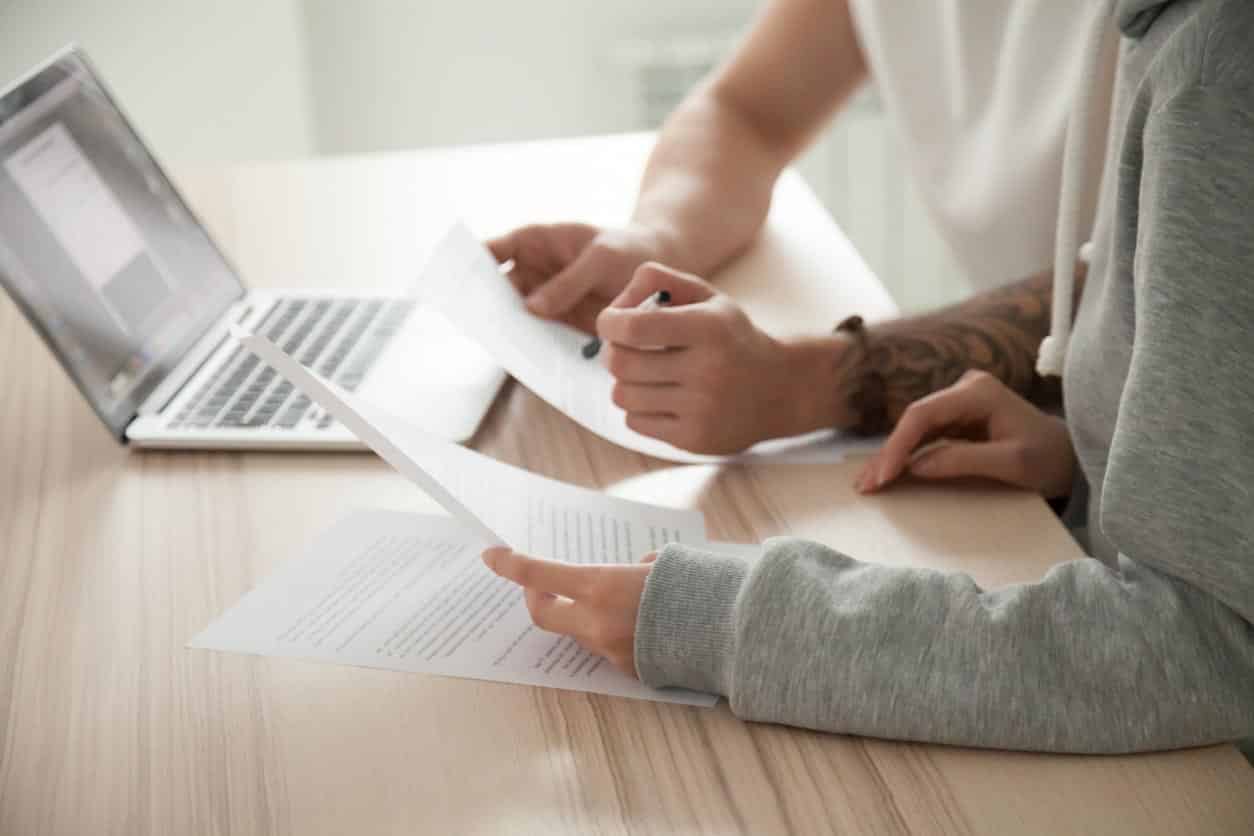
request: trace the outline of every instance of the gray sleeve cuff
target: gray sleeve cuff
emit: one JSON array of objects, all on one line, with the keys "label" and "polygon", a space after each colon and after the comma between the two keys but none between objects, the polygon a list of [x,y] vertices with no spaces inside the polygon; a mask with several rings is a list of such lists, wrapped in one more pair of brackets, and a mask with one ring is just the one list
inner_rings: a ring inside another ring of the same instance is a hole
[{"label": "gray sleeve cuff", "polygon": [[634,650],[637,673],[642,682],[654,687],[681,687],[714,694],[729,695],[735,655],[735,603],[749,568],[743,561],[676,544],[663,547],[647,581],[638,612]]}]

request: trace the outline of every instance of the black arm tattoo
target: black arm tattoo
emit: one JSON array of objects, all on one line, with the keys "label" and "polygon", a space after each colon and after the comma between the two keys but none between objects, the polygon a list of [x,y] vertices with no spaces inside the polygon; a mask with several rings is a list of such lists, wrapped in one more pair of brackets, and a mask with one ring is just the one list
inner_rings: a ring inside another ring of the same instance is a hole
[{"label": "black arm tattoo", "polygon": [[[1060,395],[1057,378],[1044,379],[1035,372],[1037,351],[1050,326],[1052,270],[977,296],[965,302],[931,313],[884,323],[868,329],[870,358],[850,357],[849,364],[861,362],[873,380],[855,380],[856,375],[848,375],[850,390],[845,396],[852,412],[863,417],[855,429],[860,432],[881,433],[891,428],[911,402],[955,382],[967,370],[980,369],[993,374],[1018,393],[1038,404],[1056,403]],[[1084,265],[1077,265],[1077,297],[1086,278]],[[878,399],[883,406],[867,411],[866,405]]]}]

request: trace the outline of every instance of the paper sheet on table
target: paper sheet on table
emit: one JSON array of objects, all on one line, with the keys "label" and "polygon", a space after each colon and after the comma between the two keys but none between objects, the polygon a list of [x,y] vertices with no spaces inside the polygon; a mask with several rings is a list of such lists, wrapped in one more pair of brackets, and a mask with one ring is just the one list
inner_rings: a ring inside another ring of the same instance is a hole
[{"label": "paper sheet on table", "polygon": [[[477,535],[453,518],[387,511],[360,511],[347,516],[318,538],[302,556],[283,565],[189,643],[190,647],[526,684],[701,706],[714,706],[718,697],[679,689],[653,689],[620,672],[601,657],[590,654],[570,638],[545,632],[532,625],[521,588],[491,573],[482,563]],[[599,541],[567,533],[561,558],[574,562],[635,562],[643,552],[619,542],[608,549]]]},{"label": "paper sheet on table", "polygon": [[596,434],[626,448],[671,461],[698,463],[729,461],[796,463],[838,462],[851,452],[875,450],[881,441],[826,431],[766,442],[735,456],[708,456],[689,453],[664,442],[640,434],[627,427],[625,413],[611,401],[614,380],[601,362],[584,358],[580,350],[589,337],[578,330],[531,315],[513,286],[501,275],[493,257],[462,224],[455,225],[436,248],[412,291],[414,296],[441,313],[490,354],[510,374],[550,404]]},{"label": "paper sheet on table", "polygon": [[[704,518],[698,511],[670,509],[618,498],[533,474],[436,437],[318,377],[264,337],[234,329],[241,343],[280,373],[460,521],[481,547],[501,543],[526,552],[564,561],[567,553],[627,553],[639,556],[668,542],[697,543],[705,541]],[[597,544],[595,549],[581,545],[585,538]]]}]

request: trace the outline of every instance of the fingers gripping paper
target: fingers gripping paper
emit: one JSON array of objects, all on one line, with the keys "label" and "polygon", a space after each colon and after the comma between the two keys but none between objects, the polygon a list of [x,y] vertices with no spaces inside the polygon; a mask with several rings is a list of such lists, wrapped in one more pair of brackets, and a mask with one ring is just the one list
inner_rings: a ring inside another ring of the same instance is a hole
[{"label": "fingers gripping paper", "polygon": [[[681,689],[651,689],[580,647],[572,638],[544,632],[532,625],[520,588],[491,573],[480,560],[477,539],[457,519],[384,511],[357,511],[336,523],[299,557],[286,563],[189,643],[192,647],[542,686],[693,705],[713,705],[717,698]],[[566,559],[584,562],[633,558],[626,543],[609,555],[590,539],[574,540]]]},{"label": "fingers gripping paper", "polygon": [[575,563],[632,563],[668,542],[704,543],[704,521],[700,512],[669,509],[629,501],[537,476],[430,435],[319,378],[263,337],[236,331],[240,340],[450,512],[454,519],[389,512],[358,512],[339,522],[298,559],[289,562],[190,642],[196,647],[537,685],[696,705],[713,705],[715,697],[683,691],[650,689],[582,649],[572,638],[545,633],[531,624],[520,588],[492,574],[478,558],[482,547],[502,542],[527,553]]}]

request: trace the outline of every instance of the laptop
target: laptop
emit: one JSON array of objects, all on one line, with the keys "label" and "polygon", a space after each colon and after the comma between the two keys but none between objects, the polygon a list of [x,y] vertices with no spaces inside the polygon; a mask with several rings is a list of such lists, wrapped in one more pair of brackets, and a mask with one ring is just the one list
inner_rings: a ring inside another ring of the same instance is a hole
[{"label": "laptop", "polygon": [[505,372],[443,318],[408,299],[360,293],[249,290],[179,194],[110,95],[81,50],[71,46],[0,93],[0,282],[41,336],[109,430],[122,441],[145,447],[296,449],[365,449],[349,432],[228,335],[233,323],[266,336],[317,373],[441,437],[461,442],[471,438],[505,378]]}]

